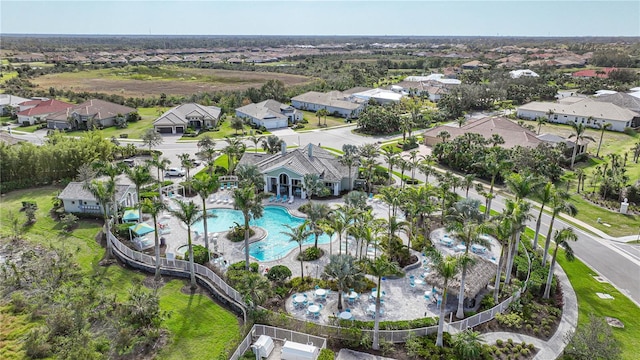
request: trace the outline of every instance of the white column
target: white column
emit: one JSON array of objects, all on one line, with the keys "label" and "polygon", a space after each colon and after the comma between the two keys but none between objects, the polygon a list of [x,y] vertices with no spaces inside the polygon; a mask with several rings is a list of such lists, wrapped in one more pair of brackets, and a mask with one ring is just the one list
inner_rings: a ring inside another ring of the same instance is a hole
[{"label": "white column", "polygon": [[276,193],[279,197],[280,193],[280,176],[277,176],[276,178],[277,184],[276,189]]},{"label": "white column", "polygon": [[288,195],[290,199],[293,195],[292,183],[292,179],[289,175],[288,180]]},{"label": "white column", "polygon": [[339,195],[339,183],[335,182],[337,183],[334,183],[334,194],[332,195],[337,196]]},{"label": "white column", "polygon": [[263,176],[265,185],[264,186],[264,192],[267,193],[269,188],[269,178],[265,175]]}]

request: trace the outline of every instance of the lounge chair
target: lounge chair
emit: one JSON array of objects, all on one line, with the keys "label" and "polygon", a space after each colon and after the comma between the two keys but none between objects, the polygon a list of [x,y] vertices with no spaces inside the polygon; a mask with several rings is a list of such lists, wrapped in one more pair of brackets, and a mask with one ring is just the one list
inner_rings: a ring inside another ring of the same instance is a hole
[{"label": "lounge chair", "polygon": [[281,198],[282,197],[278,194],[276,197],[275,202],[280,202]]},{"label": "lounge chair", "polygon": [[295,197],[292,195],[288,202],[288,204],[293,204],[294,200]]},{"label": "lounge chair", "polygon": [[271,196],[268,201],[271,202],[273,202],[275,199],[275,197],[273,196]]},{"label": "lounge chair", "polygon": [[288,196],[286,195],[284,195],[281,200],[282,203],[284,203],[288,201]]}]

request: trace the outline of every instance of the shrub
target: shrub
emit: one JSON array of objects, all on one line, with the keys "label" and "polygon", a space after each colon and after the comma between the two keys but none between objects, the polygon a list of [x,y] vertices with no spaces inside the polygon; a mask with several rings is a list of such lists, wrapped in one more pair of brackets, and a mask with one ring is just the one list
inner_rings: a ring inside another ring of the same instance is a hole
[{"label": "shrub", "polygon": [[[230,265],[229,270],[245,270],[245,264],[246,264],[244,260],[237,262]],[[259,264],[254,262],[250,263],[249,267],[251,272],[257,273],[259,268]]]},{"label": "shrub", "polygon": [[[239,225],[235,226],[228,232],[226,236],[230,241],[235,242],[243,241],[245,236],[244,231],[244,226],[237,226]],[[251,237],[255,235],[255,231],[253,229],[249,228],[249,237]]]},{"label": "shrub", "polygon": [[501,347],[503,346],[503,340],[499,339],[497,340],[496,341],[496,346]]},{"label": "shrub", "polygon": [[[207,251],[205,247],[200,245],[193,245],[194,261],[196,263],[201,265],[205,264],[208,260],[208,256]],[[189,252],[187,251],[184,258],[188,261],[189,259]]]},{"label": "shrub", "polygon": [[52,348],[51,344],[48,343],[48,335],[45,327],[33,328],[29,333],[28,333],[24,342],[24,347],[27,357],[36,359],[40,358],[46,358],[51,356]]},{"label": "shrub", "polygon": [[485,295],[481,301],[480,307],[479,311],[481,311],[493,308],[495,305],[495,301],[493,295],[489,293]]},{"label": "shrub", "polygon": [[277,283],[283,283],[287,278],[291,277],[292,273],[290,269],[287,266],[283,265],[276,265],[271,268],[267,272],[266,276],[268,279]]},{"label": "shrub", "polygon": [[318,360],[331,360],[335,359],[335,354],[332,350],[325,348],[323,350],[322,348],[317,359]]},{"label": "shrub", "polygon": [[62,225],[63,230],[67,231],[68,232],[72,231],[73,229],[77,224],[78,218],[76,215],[69,213],[70,214],[65,214],[61,216],[60,220]]},{"label": "shrub", "polygon": [[[316,260],[322,256],[322,250],[319,248],[314,247],[310,247],[306,249],[305,249],[302,254],[302,260],[305,261],[311,261]],[[297,259],[300,260],[300,254]]]},{"label": "shrub", "polygon": [[128,138],[128,134],[127,133],[123,133],[119,135],[119,138],[124,138],[122,139],[127,138]]}]

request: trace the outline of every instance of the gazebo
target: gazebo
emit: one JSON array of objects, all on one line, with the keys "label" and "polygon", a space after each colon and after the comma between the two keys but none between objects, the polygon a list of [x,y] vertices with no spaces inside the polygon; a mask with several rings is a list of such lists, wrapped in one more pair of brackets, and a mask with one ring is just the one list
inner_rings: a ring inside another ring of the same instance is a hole
[{"label": "gazebo", "polygon": [[155,229],[151,226],[145,223],[139,223],[130,227],[129,226],[130,238],[132,238],[132,234],[134,234],[137,236],[142,236],[155,231]]},{"label": "gazebo", "polygon": [[122,218],[124,222],[128,223],[131,222],[136,222],[139,220],[139,216],[138,211],[131,209],[127,210],[125,210],[125,211]]},{"label": "gazebo", "polygon": [[[482,257],[473,254],[469,254],[476,260],[475,264],[467,268],[465,283],[464,295],[466,299],[474,299],[480,291],[487,286],[497,273],[497,265],[494,263]],[[458,295],[460,291],[461,281],[461,270],[460,273],[448,281],[448,292],[453,295]],[[444,279],[435,272],[431,272],[425,279],[427,283],[435,285],[436,287],[443,288],[444,284]]]}]

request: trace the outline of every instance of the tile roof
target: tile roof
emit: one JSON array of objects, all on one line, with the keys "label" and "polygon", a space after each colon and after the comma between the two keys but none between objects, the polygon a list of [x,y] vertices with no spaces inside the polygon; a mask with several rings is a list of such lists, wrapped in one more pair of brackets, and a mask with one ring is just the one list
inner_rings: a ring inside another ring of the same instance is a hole
[{"label": "tile roof", "polygon": [[424,137],[436,137],[439,132],[445,130],[450,134],[452,139],[467,133],[476,133],[481,135],[486,139],[490,139],[493,134],[500,134],[506,143],[499,145],[504,148],[512,148],[516,146],[533,147],[537,147],[542,141],[537,138],[535,133],[520,126],[507,118],[501,117],[486,117],[480,119],[468,122],[462,128],[449,126],[439,126],[428,130],[424,132]]},{"label": "tile roof", "polygon": [[292,98],[291,101],[296,101],[317,104],[323,106],[352,110],[358,109],[363,104],[350,101],[349,97],[339,91],[332,91],[325,93],[311,91]]},{"label": "tile roof", "polygon": [[72,114],[76,113],[82,116],[91,116],[98,120],[112,118],[118,115],[125,115],[136,111],[136,109],[102,100],[96,99],[92,99],[68,108],[62,111],[57,112],[47,117],[50,120],[66,120]]},{"label": "tile roof", "polygon": [[0,106],[4,106],[8,105],[12,106],[16,106],[19,104],[24,103],[31,100],[21,97],[8,94],[0,94]]},{"label": "tile roof", "polygon": [[283,104],[275,100],[270,99],[259,103],[254,103],[243,106],[236,109],[238,111],[249,116],[254,118],[264,120],[285,119],[288,117],[283,115],[281,111],[291,107],[288,105]]},{"label": "tile roof", "polygon": [[611,103],[618,106],[640,113],[640,98],[631,95],[626,93],[618,92],[618,93],[607,95],[602,95],[593,99],[596,101]]},{"label": "tile roof", "polygon": [[[84,182],[70,182],[63,190],[58,196],[59,199],[79,200],[88,201],[96,201],[96,199],[91,192],[86,189]],[[132,186],[127,184],[116,184],[116,199],[120,202]]]},{"label": "tile roof", "polygon": [[36,106],[17,113],[18,115],[27,116],[32,116],[48,114],[54,113],[75,106],[71,104],[53,99],[49,100],[34,100],[23,103],[20,105],[31,105],[36,104]]},{"label": "tile roof", "polygon": [[211,106],[206,106],[194,103],[187,103],[173,108],[164,113],[164,114],[154,121],[153,125],[157,126],[168,125],[183,125],[187,123],[186,119],[187,115],[197,114],[205,119],[218,120],[221,114],[221,110],[219,107]]},{"label": "tile roof", "polygon": [[[316,145],[308,144],[307,146],[298,148],[285,153],[271,154],[245,153],[240,161],[238,165],[243,164],[255,164],[262,173],[268,172],[280,168],[286,168],[302,176],[306,174],[319,174],[325,181],[334,182],[340,181],[344,178],[348,177],[348,167],[342,165],[336,156]],[[355,178],[354,174],[357,169],[352,168],[352,177]],[[310,151],[313,156],[308,156]]]},{"label": "tile roof", "polygon": [[577,77],[591,77],[608,78],[610,72],[614,70],[616,70],[616,68],[602,68],[602,73],[598,73],[601,71],[592,69],[582,70],[572,73],[572,76]]},{"label": "tile roof", "polygon": [[592,117],[598,119],[605,119],[615,121],[621,121],[626,122],[631,120],[635,117],[639,116],[639,114],[626,108],[621,107],[612,103],[594,100],[589,98],[585,98],[579,101],[571,103],[557,102],[532,102],[518,107],[518,110],[525,110],[543,112],[553,111],[555,114],[588,117]]}]

